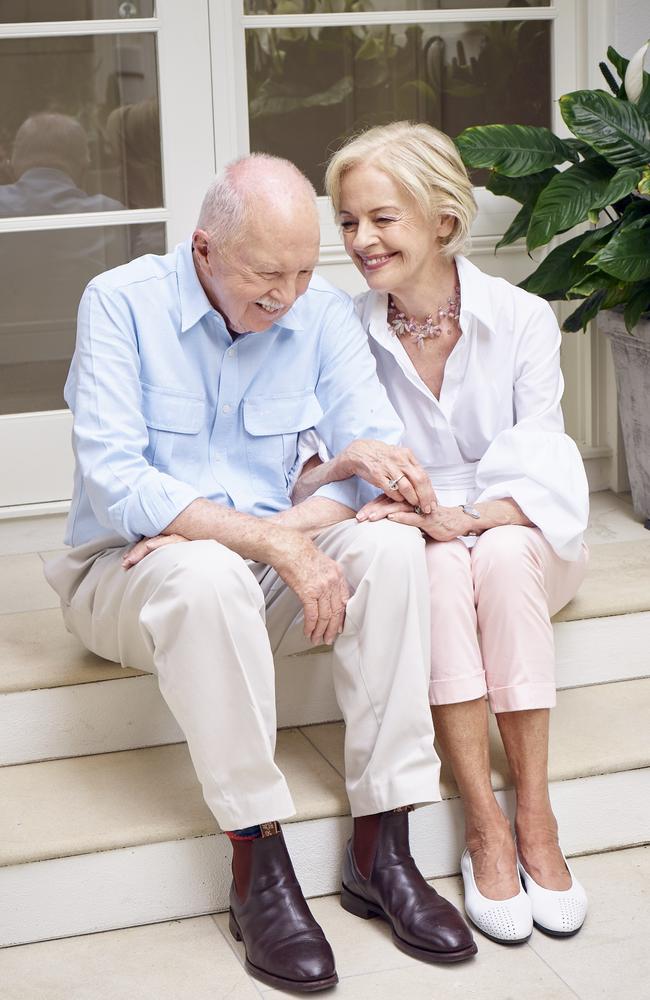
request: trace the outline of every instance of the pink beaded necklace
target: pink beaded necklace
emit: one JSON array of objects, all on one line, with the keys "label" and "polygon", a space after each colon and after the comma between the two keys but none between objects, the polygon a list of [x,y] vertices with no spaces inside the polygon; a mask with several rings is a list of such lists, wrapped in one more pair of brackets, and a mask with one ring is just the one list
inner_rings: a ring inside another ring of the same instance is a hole
[{"label": "pink beaded necklace", "polygon": [[443,333],[443,323],[447,328],[446,332],[451,336],[454,332],[454,324],[459,320],[461,300],[460,293],[460,286],[458,282],[455,287],[453,295],[448,298],[445,304],[437,309],[435,321],[432,314],[428,314],[422,324],[413,317],[408,317],[398,309],[391,294],[388,297],[388,323],[394,335],[401,338],[407,336],[412,337],[418,348],[422,349],[424,341],[429,338],[437,338]]}]

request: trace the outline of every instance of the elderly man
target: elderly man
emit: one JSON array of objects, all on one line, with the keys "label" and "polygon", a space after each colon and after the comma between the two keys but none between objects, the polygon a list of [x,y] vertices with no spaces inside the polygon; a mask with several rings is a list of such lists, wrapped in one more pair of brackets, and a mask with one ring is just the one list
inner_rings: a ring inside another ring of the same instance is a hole
[{"label": "elderly man", "polygon": [[[236,162],[208,190],[193,238],[164,257],[147,256],[94,279],[81,301],[77,345],[65,394],[74,415],[75,487],[66,540],[74,548],[47,568],[48,578],[60,596],[67,626],[97,654],[156,674],[164,697],[183,730],[208,805],[233,843],[230,931],[245,943],[248,971],[267,984],[304,992],[324,988],[337,982],[333,955],[298,886],[278,823],[295,812],[287,782],[273,760],[276,728],[273,652],[323,641],[334,644],[334,682],[346,725],[346,783],[355,824],[347,862],[346,904],[361,916],[381,916],[390,922],[397,946],[427,961],[452,961],[470,956],[477,948],[457,911],[428,886],[414,865],[408,846],[408,806],[437,797],[438,774],[428,702],[428,587],[420,533],[388,522],[358,525],[352,514],[374,491],[357,479],[331,484],[291,510],[290,488],[296,473],[298,432],[314,425],[332,453],[360,437],[398,441],[402,430],[377,380],[369,349],[348,297],[313,275],[320,244],[314,191],[300,172],[286,161],[258,155]],[[432,500],[416,470],[398,448],[387,450],[387,479],[412,478],[422,504]]]}]

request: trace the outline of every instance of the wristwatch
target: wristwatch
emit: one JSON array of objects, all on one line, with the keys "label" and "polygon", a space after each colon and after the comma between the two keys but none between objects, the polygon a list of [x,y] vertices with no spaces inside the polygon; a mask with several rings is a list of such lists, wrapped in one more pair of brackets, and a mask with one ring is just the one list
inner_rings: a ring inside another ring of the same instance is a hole
[{"label": "wristwatch", "polygon": [[[463,504],[459,505],[464,513],[472,518],[476,519],[480,519],[481,515],[477,508],[470,504]],[[473,531],[467,531],[465,536],[477,536],[479,532]]]}]

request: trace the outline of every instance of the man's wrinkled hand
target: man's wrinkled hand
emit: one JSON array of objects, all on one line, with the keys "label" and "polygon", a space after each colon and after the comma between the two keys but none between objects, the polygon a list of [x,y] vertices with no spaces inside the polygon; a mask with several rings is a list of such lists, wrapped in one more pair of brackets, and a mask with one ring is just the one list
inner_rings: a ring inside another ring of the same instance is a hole
[{"label": "man's wrinkled hand", "polygon": [[296,594],[303,605],[304,621],[304,633],[314,646],[323,643],[331,644],[343,630],[346,604],[351,595],[341,567],[337,562],[324,554],[305,536],[292,530],[288,535],[286,549],[274,563],[274,567],[282,579]]},{"label": "man's wrinkled hand", "polygon": [[[350,443],[335,460],[346,476],[356,475],[380,489],[390,498],[398,501],[402,500],[414,507],[418,506],[427,514],[437,506],[436,496],[428,475],[419,463],[410,449],[391,445],[375,440],[357,440]],[[389,485],[395,483],[394,489]]]},{"label": "man's wrinkled hand", "polygon": [[187,541],[185,537],[178,534],[171,534],[167,535],[160,535],[142,539],[133,546],[122,558],[122,567],[127,570],[131,568],[152,552],[167,545]]}]

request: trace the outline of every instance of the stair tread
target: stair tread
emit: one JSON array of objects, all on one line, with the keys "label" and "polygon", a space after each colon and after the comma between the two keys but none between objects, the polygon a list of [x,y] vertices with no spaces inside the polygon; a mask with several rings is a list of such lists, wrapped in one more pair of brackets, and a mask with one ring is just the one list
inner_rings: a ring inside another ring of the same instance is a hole
[{"label": "stair tread", "polygon": [[[203,800],[185,743],[166,746],[5,767],[0,770],[0,866],[215,834],[219,829]],[[650,765],[650,749],[646,738],[650,693],[650,678],[594,687],[588,690],[560,692],[553,722],[549,776],[552,782]],[[291,787],[297,811],[291,822],[346,815],[349,811],[342,775],[342,726],[336,723],[279,732],[276,758]],[[506,767],[495,745],[493,753],[496,787],[507,785]],[[446,773],[443,780],[443,797],[453,797],[457,792]]]},{"label": "stair tread", "polygon": [[[52,607],[0,614],[0,694],[126,678],[142,674],[138,670],[120,667],[85,650],[79,641],[66,631],[59,609]],[[577,596],[554,618],[554,622],[564,622],[650,611],[650,539],[597,544],[592,547],[588,575]],[[42,568],[36,563],[28,563],[27,568],[40,588]],[[27,559],[27,556],[10,556],[4,559]]]},{"label": "stair tread", "polygon": [[650,610],[650,540],[631,540],[622,542],[593,545],[590,550],[589,568],[585,579],[576,597],[553,618],[554,622],[562,622],[639,612]]}]

